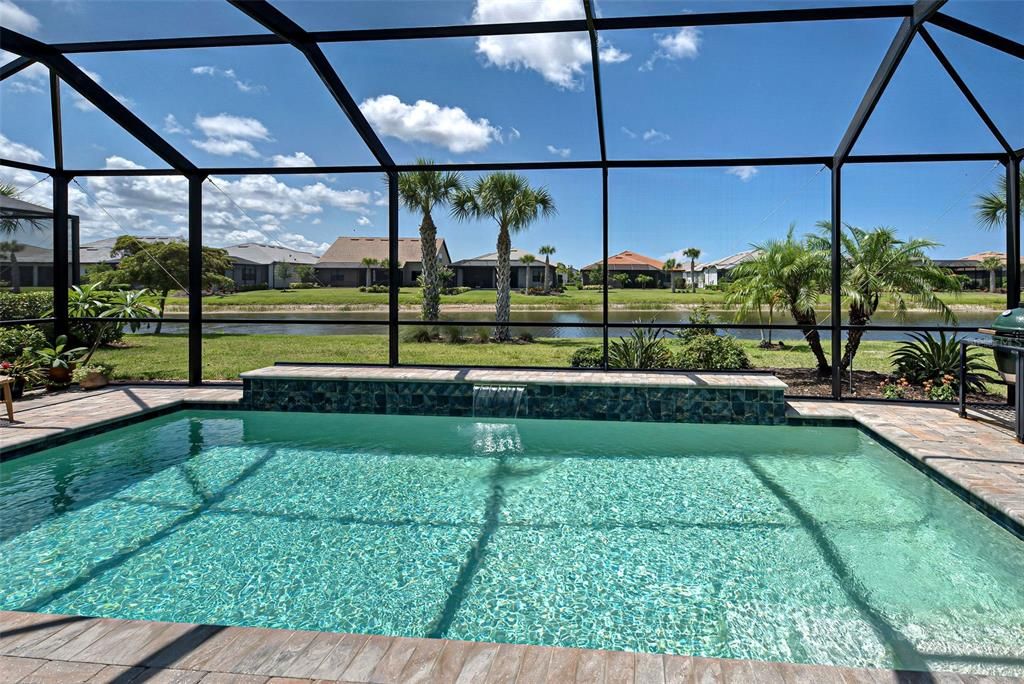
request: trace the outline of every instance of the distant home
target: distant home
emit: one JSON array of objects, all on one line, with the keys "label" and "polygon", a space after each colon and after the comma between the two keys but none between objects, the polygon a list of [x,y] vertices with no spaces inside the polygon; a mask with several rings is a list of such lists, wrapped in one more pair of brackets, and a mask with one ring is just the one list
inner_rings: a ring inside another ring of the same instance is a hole
[{"label": "distant home", "polygon": [[[456,285],[484,289],[496,289],[497,251],[475,257],[458,261],[453,264],[456,280]],[[533,253],[513,247],[510,251],[511,270],[510,283],[512,289],[525,289],[527,285],[527,265],[522,262],[522,257]],[[537,260],[529,265],[530,288],[543,288],[545,283],[544,273],[545,264],[542,258],[534,255]],[[555,264],[548,266],[552,283],[558,283]]]},{"label": "distant home", "polygon": [[[695,276],[698,288],[711,287],[726,283],[731,279],[731,272],[738,266],[757,257],[758,251],[753,249],[740,252],[715,261],[697,265]],[[686,273],[687,282],[689,282],[689,263],[681,265]]]},{"label": "distant home", "polygon": [[[376,260],[378,265],[370,268],[370,279],[372,284],[381,284],[387,281],[387,268],[378,264],[389,258],[389,239],[382,237],[339,237],[316,263],[316,275],[322,284],[335,287],[357,287],[367,284],[367,267],[362,261],[367,258]],[[401,264],[399,285],[413,285],[422,272],[422,262],[421,241],[417,238],[399,238],[398,255]],[[452,263],[444,238],[437,238],[437,251],[439,264],[447,267]]]},{"label": "distant home", "polygon": [[[252,243],[244,243],[225,247],[233,262],[233,271],[227,274],[238,287],[251,287],[265,284],[272,289],[287,288],[290,282],[297,281],[295,267],[302,265],[315,265],[319,257],[313,253],[289,249],[281,246]],[[282,264],[287,266],[287,273],[279,273]]]},{"label": "distant home", "polygon": [[[614,277],[620,274],[627,274],[630,285],[635,284],[635,278],[640,275],[646,275],[653,278],[655,287],[670,285],[669,272],[664,270],[664,262],[632,251],[627,250],[608,257],[608,275],[610,288],[622,286]],[[600,284],[601,278],[602,261],[597,261],[581,269],[585,284]]]},{"label": "distant home", "polygon": [[[0,259],[0,282],[21,287],[48,287],[53,285],[52,209],[12,197],[0,196],[0,214],[6,225],[10,224],[14,228],[0,237],[0,241],[16,245],[18,249],[5,252]],[[68,215],[72,236],[80,218],[75,215]],[[73,273],[69,265],[69,276]],[[69,235],[69,243],[74,238]]]},{"label": "distant home", "polygon": [[[990,271],[982,266],[983,262],[990,258],[994,258],[1000,261],[1002,266],[995,270],[995,287],[1005,287],[1005,281],[1007,257],[1005,252],[987,251],[966,256],[959,259],[934,259],[935,264],[949,270],[955,274],[966,279],[966,286],[970,289],[988,289],[990,284]],[[1024,258],[1020,261],[1024,264]]]}]

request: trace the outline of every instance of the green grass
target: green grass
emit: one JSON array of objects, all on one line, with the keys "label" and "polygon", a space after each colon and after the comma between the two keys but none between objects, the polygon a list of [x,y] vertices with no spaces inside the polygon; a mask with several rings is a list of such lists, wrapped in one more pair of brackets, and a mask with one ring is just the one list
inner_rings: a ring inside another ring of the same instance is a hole
[{"label": "green grass", "polygon": [[[383,335],[240,335],[209,334],[203,337],[204,379],[237,379],[241,372],[270,365],[277,361],[360,363],[385,363],[387,359],[387,337]],[[402,363],[419,364],[534,366],[568,366],[573,352],[582,346],[602,344],[599,338],[541,338],[530,344],[457,344],[400,342],[400,359]],[[187,369],[187,335],[126,335],[125,340],[129,346],[121,349],[101,349],[95,356],[96,361],[115,365],[115,379],[185,379]],[[784,350],[768,351],[758,348],[756,340],[739,340],[756,368],[814,368],[813,357],[805,344],[794,345]],[[895,342],[869,341],[862,344],[855,363],[857,369],[890,372],[888,354],[899,344]]]},{"label": "green grass", "polygon": [[[364,293],[355,288],[319,288],[304,290],[265,290],[205,297],[202,303],[207,311],[259,309],[270,307],[321,307],[337,309],[385,308],[388,302],[388,293]],[[649,309],[656,310],[678,305],[690,305],[706,302],[713,306],[725,304],[725,295],[722,291],[672,292],[668,290],[614,289],[608,294],[611,306],[637,310]],[[545,295],[525,295],[514,291],[512,295],[512,306],[519,309],[575,310],[601,309],[603,296],[600,291],[570,289],[561,294]],[[957,294],[942,294],[943,299],[950,304],[960,306],[983,307],[995,311],[1005,308],[1005,295],[982,292],[966,292]],[[472,290],[458,295],[442,296],[442,305],[465,305],[490,306],[494,304],[495,294],[494,290]],[[420,288],[401,288],[398,302],[404,306],[418,306],[422,301]],[[170,297],[167,310],[183,311],[188,307],[185,297]],[[827,300],[823,299],[822,309],[827,309]],[[892,310],[884,302],[881,309]]]}]

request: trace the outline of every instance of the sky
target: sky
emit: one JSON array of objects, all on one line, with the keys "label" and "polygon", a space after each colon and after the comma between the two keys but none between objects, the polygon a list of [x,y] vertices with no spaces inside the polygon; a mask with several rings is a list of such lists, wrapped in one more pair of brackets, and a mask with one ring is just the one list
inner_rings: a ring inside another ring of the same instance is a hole
[{"label": "sky", "polygon": [[[633,159],[832,155],[898,26],[898,20],[849,21],[603,32],[599,42],[607,145],[610,158]],[[489,162],[599,159],[589,44],[585,33],[322,45],[322,49],[394,159],[404,163],[423,157],[440,162]],[[291,46],[71,55],[72,59],[197,165],[210,167],[372,164],[374,159],[302,56]],[[829,215],[829,170],[819,167],[737,167],[610,171],[610,253],[628,249],[661,259],[695,246],[711,261],[783,234],[790,225],[805,233]],[[204,240],[214,246],[258,241],[321,253],[337,236],[387,236],[386,183],[382,174],[212,176],[204,191]],[[990,162],[848,166],[843,175],[843,218],[860,226],[891,225],[903,236],[932,238],[935,258],[955,258],[985,250],[1005,250],[999,231],[982,232],[973,217],[974,197],[993,188],[1003,168]],[[228,3],[217,0],[0,0],[3,25],[48,42],[266,32]],[[999,146],[919,37],[913,44],[855,147],[854,154],[999,151]],[[344,1],[271,0],[307,30],[570,19],[584,16],[580,0],[436,0]],[[82,242],[125,233],[183,237],[187,227],[185,182],[177,177],[79,178],[70,188],[70,210],[82,217]],[[583,267],[601,256],[601,179],[599,170],[528,172],[529,182],[549,188],[559,212],[513,237],[514,246],[531,251],[554,244],[557,260]],[[1024,62],[933,26],[931,33],[1014,147],[1024,146]],[[71,168],[167,168],[164,163],[65,85],[61,90],[65,163]],[[46,71],[34,66],[0,84],[0,156],[43,164],[53,163]],[[601,16],[824,5],[832,3],[786,0],[604,0],[596,5]],[[1021,0],[950,0],[943,11],[1019,41],[1024,40],[1024,13]],[[457,223],[442,211],[434,218],[454,260],[494,251],[496,227],[490,222]],[[27,201],[51,205],[51,183],[29,172],[0,168],[0,179],[15,184]],[[420,218],[402,210],[400,235],[416,236]]]}]

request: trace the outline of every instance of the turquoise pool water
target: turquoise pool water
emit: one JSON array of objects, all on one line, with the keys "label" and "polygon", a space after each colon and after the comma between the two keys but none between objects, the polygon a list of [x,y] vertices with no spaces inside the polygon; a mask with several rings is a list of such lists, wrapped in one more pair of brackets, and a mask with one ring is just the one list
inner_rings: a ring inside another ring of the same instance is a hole
[{"label": "turquoise pool water", "polygon": [[102,616],[484,640],[832,664],[1024,674],[1024,544],[858,431],[844,428],[718,426],[543,421],[481,421],[447,418],[190,411],[170,415],[2,464],[0,488],[0,608]]}]

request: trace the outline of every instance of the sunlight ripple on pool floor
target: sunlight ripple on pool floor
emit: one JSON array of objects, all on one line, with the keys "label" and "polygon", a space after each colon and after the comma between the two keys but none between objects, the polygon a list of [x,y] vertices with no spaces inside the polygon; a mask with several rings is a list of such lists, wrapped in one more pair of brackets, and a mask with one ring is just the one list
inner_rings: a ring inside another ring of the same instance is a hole
[{"label": "sunlight ripple on pool floor", "polygon": [[0,488],[0,608],[130,618],[542,644],[830,664],[1024,674],[1024,545],[855,429],[839,428],[713,426],[292,414],[187,411],[5,463]]}]

